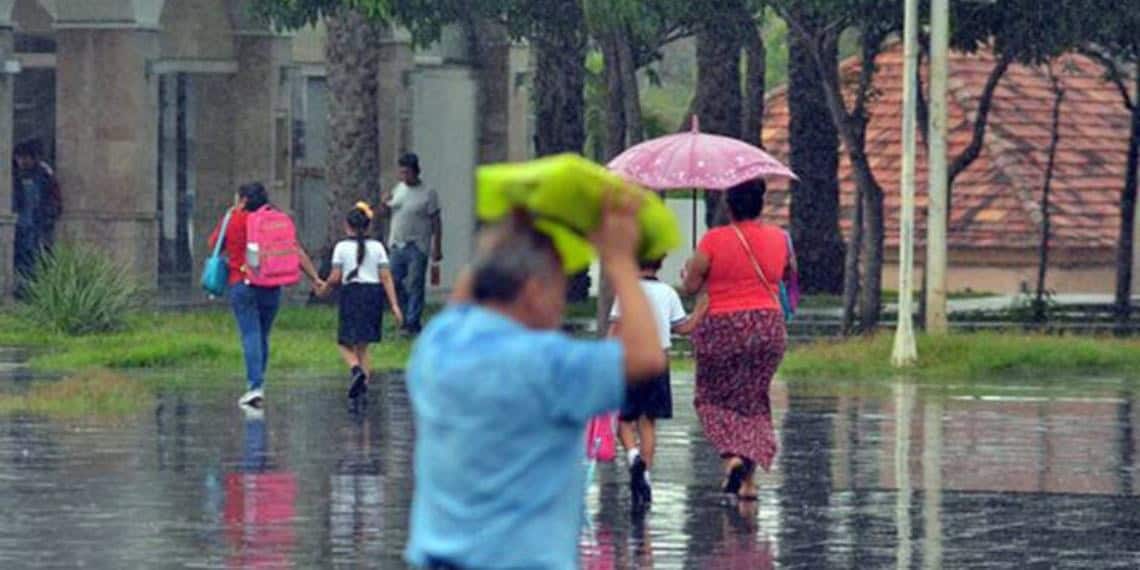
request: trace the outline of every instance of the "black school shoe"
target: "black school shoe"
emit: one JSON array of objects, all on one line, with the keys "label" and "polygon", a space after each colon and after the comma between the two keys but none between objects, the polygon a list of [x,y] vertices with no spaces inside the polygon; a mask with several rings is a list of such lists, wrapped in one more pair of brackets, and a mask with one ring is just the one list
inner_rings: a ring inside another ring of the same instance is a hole
[{"label": "black school shoe", "polygon": [[646,477],[647,466],[641,457],[637,455],[629,469],[630,477],[630,490],[632,502],[635,508],[648,506],[652,501],[652,492],[651,487]]},{"label": "black school shoe", "polygon": [[367,378],[362,369],[358,367],[354,367],[352,373],[352,383],[348,392],[348,399],[356,399],[367,392]]}]

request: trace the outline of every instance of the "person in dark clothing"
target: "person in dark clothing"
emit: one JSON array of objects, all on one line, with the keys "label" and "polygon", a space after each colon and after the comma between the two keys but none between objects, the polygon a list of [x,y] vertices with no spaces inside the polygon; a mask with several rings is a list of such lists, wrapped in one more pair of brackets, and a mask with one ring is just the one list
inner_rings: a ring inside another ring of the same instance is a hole
[{"label": "person in dark clothing", "polygon": [[55,224],[62,212],[62,200],[59,186],[52,170],[43,162],[39,144],[33,141],[18,144],[14,150],[12,198],[12,212],[16,216],[15,257],[15,267],[18,274],[24,279],[32,272],[41,252],[53,243]]}]

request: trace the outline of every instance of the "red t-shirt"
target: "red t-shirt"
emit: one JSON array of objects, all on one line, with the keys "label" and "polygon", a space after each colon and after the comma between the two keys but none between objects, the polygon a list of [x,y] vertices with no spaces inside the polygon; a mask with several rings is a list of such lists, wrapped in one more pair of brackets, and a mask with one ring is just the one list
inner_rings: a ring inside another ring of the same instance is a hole
[{"label": "red t-shirt", "polygon": [[709,259],[710,264],[707,280],[710,314],[721,314],[749,310],[767,309],[780,310],[778,287],[788,263],[789,254],[785,232],[779,227],[756,223],[745,223],[737,225],[743,232],[771,288],[766,287],[757,274],[746,250],[731,226],[720,227],[709,230],[702,239],[697,249]]},{"label": "red t-shirt", "polygon": [[[248,212],[243,209],[233,209],[227,226],[223,250],[226,256],[229,269],[228,284],[233,285],[243,280],[244,275],[245,257],[247,242],[247,224]],[[216,242],[221,225],[221,219],[209,237],[209,245],[212,249]]]}]

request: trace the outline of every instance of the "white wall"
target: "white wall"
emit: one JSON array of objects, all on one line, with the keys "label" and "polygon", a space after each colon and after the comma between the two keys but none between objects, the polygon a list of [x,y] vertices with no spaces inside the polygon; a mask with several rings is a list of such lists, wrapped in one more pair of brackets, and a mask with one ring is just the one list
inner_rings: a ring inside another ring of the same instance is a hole
[{"label": "white wall", "polygon": [[474,212],[474,170],[476,166],[477,130],[476,115],[477,83],[471,71],[462,67],[445,65],[436,67],[420,67],[414,74],[412,83],[413,97],[413,124],[412,143],[408,150],[419,154],[425,182],[437,190],[441,201],[443,225],[444,261],[442,268],[442,289],[450,289],[459,271],[470,259],[473,252]]}]

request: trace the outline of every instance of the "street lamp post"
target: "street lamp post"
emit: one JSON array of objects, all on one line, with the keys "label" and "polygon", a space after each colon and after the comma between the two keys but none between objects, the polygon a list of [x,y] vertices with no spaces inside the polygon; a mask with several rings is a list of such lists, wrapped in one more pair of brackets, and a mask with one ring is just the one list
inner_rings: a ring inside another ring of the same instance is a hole
[{"label": "street lamp post", "polygon": [[929,193],[927,220],[927,257],[925,267],[926,289],[926,331],[936,335],[948,331],[947,311],[947,227],[948,183],[946,142],[947,122],[947,83],[949,44],[949,0],[931,0],[930,90],[930,105],[928,137]]},{"label": "street lamp post", "polygon": [[900,182],[901,199],[899,261],[899,295],[897,325],[891,361],[896,366],[901,367],[913,364],[917,358],[913,321],[914,223],[915,197],[915,170],[917,143],[916,138],[917,73],[918,53],[917,33],[918,23],[918,0],[905,0],[904,45],[902,135],[902,160]]}]

